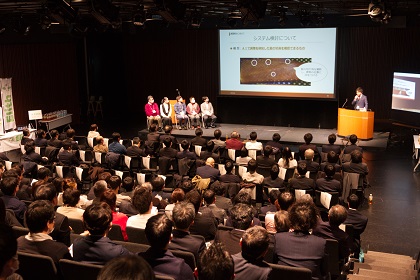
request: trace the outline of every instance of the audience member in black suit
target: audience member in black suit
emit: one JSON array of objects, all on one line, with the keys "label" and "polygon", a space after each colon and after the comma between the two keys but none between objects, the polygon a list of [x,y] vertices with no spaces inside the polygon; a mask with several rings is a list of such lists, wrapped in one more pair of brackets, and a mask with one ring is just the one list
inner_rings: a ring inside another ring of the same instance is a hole
[{"label": "audience member in black suit", "polygon": [[206,161],[204,166],[201,166],[197,168],[196,174],[200,176],[204,179],[209,178],[210,180],[210,184],[220,179],[220,173],[219,169],[214,168],[215,161],[212,157],[208,157]]},{"label": "audience member in black suit", "polygon": [[72,258],[66,245],[62,243],[54,241],[48,234],[54,230],[54,216],[55,214],[53,205],[49,201],[43,200],[38,200],[29,205],[28,209],[25,214],[25,220],[29,230],[29,234],[25,236],[22,236],[17,239],[18,245],[18,250],[23,252],[42,255],[51,257],[57,266],[60,259],[70,259]]},{"label": "audience member in black suit", "polygon": [[310,269],[312,272],[312,279],[324,279],[322,270],[325,253],[326,240],[317,236],[310,234],[310,230],[316,227],[317,223],[318,212],[313,202],[311,202],[300,200],[293,204],[289,210],[289,217],[292,230],[294,231],[278,233],[275,236],[274,261],[279,264],[296,267],[304,267]]},{"label": "audience member in black suit", "polygon": [[268,212],[276,212],[277,210],[275,203],[281,191],[274,189],[269,192],[268,200],[269,204],[265,206],[261,207],[260,212],[261,214],[265,214]]},{"label": "audience member in black suit", "polygon": [[197,157],[195,153],[196,152],[190,152],[189,149],[190,146],[188,141],[184,139],[184,140],[181,141],[181,146],[183,150],[182,152],[178,152],[177,154],[177,158],[180,159],[186,158],[190,159],[195,160]]},{"label": "audience member in black suit", "polygon": [[48,160],[48,158],[44,157],[43,157],[39,154],[35,152],[35,148],[34,141],[28,141],[25,143],[24,150],[25,148],[25,153],[22,158],[23,160],[24,161],[29,162],[33,162],[37,164],[45,164]]},{"label": "audience member in black suit", "polygon": [[[274,133],[271,140],[266,143],[266,145],[270,145],[273,148],[272,155],[276,156],[277,155],[281,155],[282,153],[283,148],[281,143],[280,142],[281,137],[279,133]],[[278,158],[280,157],[275,157]]]},{"label": "audience member in black suit", "polygon": [[159,209],[163,209],[167,206],[166,205],[170,203],[171,195],[172,194],[162,191],[165,187],[165,182],[163,178],[159,176],[155,176],[151,181],[152,186],[153,190],[152,189],[153,200],[153,204]]},{"label": "audience member in black suit", "polygon": [[210,157],[212,157],[216,163],[220,163],[220,159],[219,155],[213,152],[215,145],[216,144],[212,141],[214,140],[211,140],[207,142],[206,146],[201,152],[199,158],[205,161]]},{"label": "audience member in black suit", "polygon": [[313,230],[313,234],[317,236],[321,237],[325,239],[333,239],[338,241],[339,251],[339,257],[341,261],[346,258],[350,255],[351,241],[349,235],[338,227],[345,221],[347,217],[347,213],[345,208],[341,205],[335,205],[330,208],[328,215],[328,222],[320,221],[317,226]]},{"label": "audience member in black suit", "polygon": [[313,137],[311,133],[306,133],[304,136],[304,138],[305,144],[300,145],[299,148],[299,155],[300,159],[305,159],[305,151],[308,149],[312,149],[314,152],[314,160],[318,162],[319,162],[320,158],[319,156],[319,152],[316,146],[317,145],[311,144],[311,142],[313,139]]},{"label": "audience member in black suit", "polygon": [[[241,178],[237,175],[232,173],[234,166],[234,165],[232,161],[228,160],[225,164],[225,168],[226,174],[222,175],[221,175],[219,180],[221,183],[232,184],[238,184],[241,182]],[[238,190],[233,190],[235,195],[236,195],[237,191]],[[232,191],[228,192],[231,193],[232,193]]]},{"label": "audience member in black suit", "polygon": [[173,159],[177,157],[177,155],[178,151],[174,148],[172,147],[173,145],[172,139],[170,137],[166,136],[163,140],[162,142],[163,146],[159,151],[159,156],[162,157],[167,157],[171,159]]},{"label": "audience member in black suit", "polygon": [[319,168],[319,163],[315,161],[314,160],[314,150],[310,149],[306,149],[304,153],[304,160],[300,160],[298,163],[298,164],[304,162],[306,163],[307,167],[307,171],[312,172],[310,173],[318,172]]},{"label": "audience member in black suit", "polygon": [[11,279],[20,280],[23,278],[14,272],[19,269],[19,261],[17,257],[17,242],[12,229],[8,226],[0,222],[0,272],[2,279]]},{"label": "audience member in black suit", "polygon": [[40,129],[39,129],[36,134],[37,137],[36,138],[34,141],[36,147],[47,147],[47,145],[46,132],[44,130]]},{"label": "audience member in black suit", "polygon": [[131,176],[127,176],[122,180],[121,193],[122,196],[129,196],[131,199],[133,196],[134,180]]},{"label": "audience member in black suit", "polygon": [[113,242],[107,237],[106,237],[110,229],[112,220],[112,211],[109,205],[102,201],[101,203],[93,204],[87,207],[83,215],[83,220],[85,228],[89,231],[89,235],[75,240],[72,246],[73,255],[73,259],[80,262],[102,265],[111,260],[117,257],[131,254],[126,248]]},{"label": "audience member in black suit", "polygon": [[70,128],[66,132],[67,139],[66,140],[70,141],[72,145],[71,148],[73,150],[79,150],[79,148],[78,144],[74,139],[74,137],[76,134],[75,130]]},{"label": "audience member in black suit", "polygon": [[263,168],[270,168],[275,164],[277,164],[273,158],[270,158],[271,153],[272,155],[273,150],[272,146],[268,145],[264,146],[263,155],[260,155],[256,157],[256,160],[258,167]]},{"label": "audience member in black suit", "polygon": [[229,213],[229,217],[232,223],[233,229],[229,231],[225,230],[218,230],[216,234],[214,242],[219,242],[223,243],[227,250],[231,255],[236,254],[241,252],[240,241],[244,233],[249,227],[253,226],[254,212],[251,206],[241,203],[239,203],[232,207]]},{"label": "audience member in black suit", "polygon": [[162,274],[173,278],[176,280],[195,280],[192,269],[186,264],[184,260],[176,257],[168,250],[169,242],[170,244],[173,222],[167,218],[165,214],[159,214],[150,218],[147,222],[145,230],[146,237],[151,247],[146,252],[138,254],[141,256],[149,263],[156,275],[157,274]]},{"label": "audience member in black suit", "polygon": [[151,124],[149,128],[149,133],[147,135],[147,141],[145,142],[159,142],[159,139],[160,135],[157,131],[157,125],[155,124]]},{"label": "audience member in black suit", "polygon": [[358,150],[354,150],[351,154],[351,162],[347,162],[342,165],[342,168],[344,172],[355,173],[357,173],[364,176],[363,181],[364,187],[368,184],[366,176],[368,175],[369,171],[367,164],[362,162],[363,156],[362,158],[362,153]]},{"label": "audience member in black suit", "polygon": [[337,192],[341,195],[342,188],[341,183],[341,182],[333,178],[333,177],[335,173],[335,169],[333,165],[329,164],[327,164],[324,169],[325,175],[327,175],[323,178],[320,178],[316,180],[316,189],[325,192]]},{"label": "audience member in black suit", "polygon": [[175,204],[175,205],[172,211],[172,219],[174,223],[174,228],[172,232],[173,236],[168,248],[172,250],[177,250],[186,251],[190,252],[194,254],[196,260],[199,260],[199,255],[203,252],[206,247],[203,239],[198,238],[194,236],[190,235],[189,228],[193,224],[195,216],[195,207],[190,203],[182,202]]},{"label": "audience member in black suit", "polygon": [[206,207],[212,210],[213,214],[217,220],[219,224],[224,224],[225,219],[227,218],[226,211],[216,206],[215,201],[216,200],[214,191],[210,189],[206,189],[203,194],[203,198],[205,205],[204,207]]},{"label": "audience member in black suit", "polygon": [[216,233],[217,227],[217,221],[213,214],[211,210],[207,208],[200,208],[202,200],[201,196],[196,189],[188,192],[185,196],[185,200],[193,204],[195,209],[196,214],[193,225],[190,228],[190,233],[193,234],[200,235],[204,237],[206,241],[213,240]]},{"label": "audience member in black suit", "polygon": [[310,190],[314,190],[315,187],[314,180],[305,176],[307,172],[307,166],[305,162],[300,162],[302,163],[299,163],[297,168],[298,176],[289,180],[289,187],[295,189]]},{"label": "audience member in black suit", "polygon": [[233,206],[232,201],[228,198],[226,196],[226,187],[221,184],[216,184],[216,182],[213,186],[215,194],[216,201],[215,203],[218,208],[223,209],[224,209],[227,213],[232,206]]},{"label": "audience member in black suit", "polygon": [[126,155],[132,157],[139,157],[146,156],[146,154],[144,150],[140,148],[141,144],[141,141],[139,137],[134,137],[132,142],[132,146],[128,147],[127,150]]},{"label": "audience member in black suit", "polygon": [[[67,217],[59,213],[55,212],[54,225],[54,230],[48,234],[56,241],[63,243],[67,246],[70,246],[70,229],[68,219]],[[57,205],[57,191],[55,187],[52,183],[48,183],[40,186],[36,191],[34,196],[34,200],[46,200],[52,203],[55,208]]]},{"label": "audience member in black suit", "polygon": [[[242,189],[233,199],[233,204],[235,205],[240,203],[245,204],[251,207],[254,216],[253,221],[253,225],[256,226],[256,225],[261,226],[261,222],[257,216],[257,212],[258,212],[252,205],[252,199],[250,194],[246,189]],[[232,221],[230,216],[229,216],[226,221],[225,225],[228,226],[233,226]],[[230,209],[229,212],[231,211]]]},{"label": "audience member in black suit", "polygon": [[191,139],[191,144],[192,146],[196,146],[197,145],[202,146],[202,148],[206,148],[205,147],[207,143],[207,141],[206,139],[202,137],[203,133],[203,130],[201,128],[197,128],[195,131],[195,135],[197,136]]},{"label": "audience member in black suit", "polygon": [[354,150],[358,150],[362,153],[363,151],[361,147],[357,146],[357,144],[356,144],[358,140],[357,135],[353,134],[349,136],[349,140],[351,144],[351,145],[345,147],[343,151],[344,154],[351,154]]},{"label": "audience member in black suit", "polygon": [[69,166],[78,166],[80,163],[79,159],[76,156],[72,151],[71,147],[72,145],[70,141],[64,141],[63,144],[63,151],[59,153],[58,157],[59,161],[62,165]]},{"label": "audience member in black suit", "polygon": [[216,129],[214,132],[214,136],[215,138],[210,141],[213,141],[214,143],[214,151],[217,152],[222,148],[225,148],[226,146],[226,142],[222,140],[221,139],[222,133],[220,129]]},{"label": "audience member in black suit", "polygon": [[268,232],[263,228],[259,226],[248,228],[244,233],[240,243],[241,245],[242,252],[232,256],[234,263],[235,276],[239,279],[260,280],[266,280],[271,271],[269,264],[264,261],[264,257],[268,250],[270,238]]},{"label": "audience member in black suit", "polygon": [[15,216],[21,224],[23,224],[24,214],[27,208],[25,203],[21,201],[16,197],[16,193],[18,189],[19,180],[15,177],[8,177],[3,179],[0,183],[0,188],[3,194],[0,198],[4,202],[6,209],[10,209],[14,212]]},{"label": "audience member in black suit", "polygon": [[[277,199],[274,203],[276,207],[276,211],[271,212],[267,212],[265,216],[265,226],[267,230],[271,233],[280,232],[277,228],[276,221],[276,216],[279,211],[287,211],[294,202],[295,201],[294,197],[291,192],[287,191],[285,191],[278,194]],[[286,228],[287,226],[287,230],[283,230],[287,232],[290,226],[290,223],[286,223],[282,218],[282,223]],[[279,218],[278,216],[277,219]]]},{"label": "audience member in black suit", "polygon": [[337,154],[333,151],[329,151],[327,154],[327,161],[320,164],[320,166],[319,170],[323,171],[325,167],[327,164],[331,164],[334,166],[335,170],[335,172],[340,172],[342,168],[339,162],[339,154]]},{"label": "audience member in black suit", "polygon": [[21,140],[21,145],[23,145],[24,146],[28,141],[32,141],[34,140],[30,138],[30,130],[27,128],[25,128],[22,130],[23,136]]},{"label": "audience member in black suit", "polygon": [[233,260],[230,254],[226,251],[224,246],[220,243],[213,243],[210,247],[201,254],[199,259],[197,263],[197,271],[198,279],[203,280],[232,280],[235,278],[234,271],[234,265]]},{"label": "audience member in black suit", "polygon": [[59,134],[57,130],[52,130],[51,132],[50,130],[51,139],[47,141],[48,146],[52,146],[57,148],[61,148],[62,146],[62,141],[58,140],[58,138]]},{"label": "audience member in black suit", "polygon": [[135,279],[138,280],[146,280],[155,279],[154,273],[152,269],[148,263],[142,258],[138,256],[134,255],[129,255],[116,258],[106,263],[99,273],[97,280]]},{"label": "audience member in black suit", "polygon": [[353,194],[349,196],[348,200],[348,204],[347,217],[345,221],[344,220],[344,224],[349,224],[353,226],[354,230],[354,237],[353,235],[354,240],[353,249],[355,253],[357,256],[360,248],[360,237],[361,235],[364,231],[366,227],[368,222],[368,218],[362,214],[357,210],[359,206],[359,199],[357,195]]},{"label": "audience member in black suit", "polygon": [[270,170],[270,176],[264,178],[263,184],[264,190],[264,191],[267,195],[268,189],[269,188],[274,188],[283,189],[285,188],[283,184],[284,184],[284,180],[279,177],[279,172],[280,170],[278,164],[273,164]]},{"label": "audience member in black suit", "polygon": [[322,150],[320,150],[324,153],[327,153],[331,151],[333,151],[337,154],[341,154],[341,148],[339,145],[335,145],[336,140],[336,136],[335,134],[331,134],[328,136],[328,140],[329,144],[322,145]]},{"label": "audience member in black suit", "polygon": [[176,147],[178,146],[178,142],[176,137],[172,135],[171,134],[171,133],[173,129],[172,125],[165,125],[164,130],[164,134],[160,135],[160,137],[159,138],[161,143],[163,143],[165,138],[168,137],[170,138],[173,146]]},{"label": "audience member in black suit", "polygon": [[87,199],[90,200],[96,200],[93,202],[98,202],[100,201],[100,197],[105,190],[106,190],[108,186],[106,181],[98,179],[93,186],[92,186],[87,195]]}]

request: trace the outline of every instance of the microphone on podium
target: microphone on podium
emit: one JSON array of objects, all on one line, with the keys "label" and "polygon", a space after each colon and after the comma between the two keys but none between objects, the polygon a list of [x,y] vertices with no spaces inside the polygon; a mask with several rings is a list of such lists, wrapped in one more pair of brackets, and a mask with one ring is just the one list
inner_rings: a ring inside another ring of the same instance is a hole
[{"label": "microphone on podium", "polygon": [[180,92],[177,88],[176,91],[178,95],[179,96],[180,96]]},{"label": "microphone on podium", "polygon": [[343,109],[346,104],[348,100],[346,97],[346,100],[342,106]]}]

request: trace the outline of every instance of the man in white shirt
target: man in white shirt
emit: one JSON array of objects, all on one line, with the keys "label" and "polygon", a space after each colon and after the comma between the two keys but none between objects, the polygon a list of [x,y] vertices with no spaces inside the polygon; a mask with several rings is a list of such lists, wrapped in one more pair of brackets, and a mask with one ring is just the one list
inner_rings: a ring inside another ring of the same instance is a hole
[{"label": "man in white shirt", "polygon": [[127,221],[127,227],[134,227],[144,229],[149,218],[157,214],[157,211],[153,211],[152,192],[149,188],[143,186],[138,188],[134,191],[132,202],[134,206],[139,212],[139,214],[130,217]]},{"label": "man in white shirt", "polygon": [[263,151],[263,147],[262,143],[257,141],[257,133],[254,131],[250,133],[250,141],[246,142],[245,144],[245,148],[248,150],[258,150]]},{"label": "man in white shirt", "polygon": [[[209,98],[207,96],[203,96],[202,98],[203,102],[200,107],[201,107],[201,110],[203,118],[205,128],[208,128],[210,125],[213,129],[215,126],[215,122],[217,119],[217,118],[214,114],[214,110],[211,102],[209,102]],[[209,126],[208,122],[210,118],[210,124]]]}]

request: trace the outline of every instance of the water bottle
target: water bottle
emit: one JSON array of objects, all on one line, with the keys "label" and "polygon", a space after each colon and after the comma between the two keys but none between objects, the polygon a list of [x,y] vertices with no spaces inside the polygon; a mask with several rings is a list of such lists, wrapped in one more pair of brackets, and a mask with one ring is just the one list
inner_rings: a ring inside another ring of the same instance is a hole
[{"label": "water bottle", "polygon": [[371,193],[368,198],[369,205],[370,204],[374,203],[373,202],[373,196]]},{"label": "water bottle", "polygon": [[364,253],[362,248],[360,248],[359,257],[359,263],[364,263]]}]

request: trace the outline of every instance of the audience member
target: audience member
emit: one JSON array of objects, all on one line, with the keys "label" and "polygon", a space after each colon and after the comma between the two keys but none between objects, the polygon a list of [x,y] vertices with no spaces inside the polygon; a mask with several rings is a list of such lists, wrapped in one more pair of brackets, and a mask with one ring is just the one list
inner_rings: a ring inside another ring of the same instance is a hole
[{"label": "audience member", "polygon": [[134,181],[133,177],[129,176],[126,176],[122,181],[121,190],[124,190],[124,192],[119,193],[123,196],[127,196],[131,198],[133,197],[133,190],[135,182]]},{"label": "audience member", "polygon": [[95,138],[101,135],[100,134],[98,131],[98,125],[96,124],[91,124],[89,130],[87,138]]},{"label": "audience member", "polygon": [[209,157],[206,161],[204,166],[201,166],[197,168],[196,175],[198,175],[202,178],[205,179],[209,178],[211,184],[216,181],[220,179],[220,173],[219,169],[214,168],[215,161],[214,160],[212,157]]},{"label": "audience member", "polygon": [[126,154],[127,150],[126,147],[121,144],[120,143],[121,137],[120,133],[116,132],[115,131],[112,135],[112,143],[109,144],[108,147],[109,152],[112,152],[118,154]]},{"label": "audience member", "polygon": [[192,234],[200,235],[204,237],[206,241],[213,240],[217,230],[217,225],[218,225],[217,221],[212,212],[210,208],[200,208],[202,200],[201,195],[195,189],[186,193],[185,197],[185,201],[192,203],[194,206],[196,214],[194,219],[194,223],[190,228],[191,235]]},{"label": "audience member", "polygon": [[25,127],[22,131],[23,136],[21,140],[21,145],[23,146],[27,143],[25,142],[33,141],[33,140],[30,136],[30,131],[29,129]]},{"label": "audience member", "polygon": [[[270,145],[272,147],[273,151],[272,150],[272,155],[276,156],[277,155],[281,155],[282,153],[283,148],[281,143],[280,142],[281,137],[279,133],[274,133],[271,140],[266,143],[266,145]],[[276,158],[278,158],[277,156]]]},{"label": "audience member", "polygon": [[197,128],[195,131],[195,137],[191,139],[191,146],[200,146],[204,149],[206,147],[207,141],[202,135],[203,135],[203,130],[201,128]]},{"label": "audience member", "polygon": [[289,147],[285,147],[282,152],[282,156],[279,160],[278,163],[279,167],[281,167],[287,169],[292,168],[296,168],[297,166],[297,162],[294,158],[291,151]]},{"label": "audience member", "polygon": [[255,131],[251,132],[249,136],[250,139],[251,140],[245,143],[245,148],[248,150],[252,150],[263,151],[263,147],[262,143],[257,141],[257,134]]},{"label": "audience member", "polygon": [[342,167],[342,171],[350,173],[355,173],[359,174],[363,176],[363,185],[366,186],[368,185],[367,177],[366,176],[368,175],[369,171],[367,164],[362,162],[362,154],[359,150],[355,150],[350,154],[351,156],[351,162],[347,162],[343,163]]},{"label": "audience member", "polygon": [[96,144],[93,148],[94,153],[95,152],[104,153],[108,153],[108,147],[109,146],[105,145],[104,138],[102,136],[98,136],[97,138],[96,136]]},{"label": "audience member", "polygon": [[37,137],[36,138],[34,141],[35,146],[38,147],[46,148],[47,146],[46,132],[44,130],[40,129],[39,129],[36,134]]},{"label": "audience member", "polygon": [[244,146],[243,142],[239,140],[240,136],[239,132],[233,131],[230,136],[230,139],[226,139],[226,149],[241,150]]},{"label": "audience member", "polygon": [[157,214],[157,209],[153,211],[152,194],[151,190],[143,186],[135,189],[132,201],[133,204],[139,213],[137,215],[129,217],[127,223],[127,227],[133,227],[140,228],[144,229],[149,218]]},{"label": "audience member", "polygon": [[77,207],[75,206],[79,203],[80,197],[80,193],[81,192],[76,189],[70,188],[68,188],[64,191],[63,196],[63,200],[64,206],[58,207],[57,209],[57,213],[63,214],[69,218],[82,220],[83,216],[84,210]]},{"label": "audience member", "polygon": [[331,164],[334,166],[335,170],[335,172],[340,172],[342,168],[340,163],[339,160],[339,155],[341,154],[337,154],[333,151],[329,151],[327,154],[327,160],[326,162],[322,162],[320,166],[320,170],[324,170],[324,169],[327,164]]},{"label": "audience member", "polygon": [[263,150],[263,154],[256,157],[256,160],[258,167],[264,168],[268,168],[272,167],[276,163],[274,159],[270,157],[273,151],[273,150],[272,146],[268,145],[266,145]]},{"label": "audience member", "polygon": [[177,189],[174,189],[171,195],[171,201],[172,203],[167,205],[165,208],[165,213],[168,217],[168,218],[172,220],[172,215],[173,209],[177,203],[182,202],[184,199],[185,195],[184,191],[180,188],[175,188]]},{"label": "audience member", "polygon": [[358,139],[357,135],[353,134],[349,136],[350,145],[346,146],[343,151],[344,154],[350,154],[355,150],[357,150],[361,152],[362,153],[363,151],[361,147],[357,146],[357,143]]},{"label": "audience member", "polygon": [[211,157],[213,158],[215,162],[219,163],[220,162],[220,158],[218,154],[212,151],[215,149],[215,142],[214,144],[213,140],[211,140],[207,142],[206,145],[205,149],[203,149],[201,150],[199,158],[202,160],[206,161],[207,159]]},{"label": "audience member", "polygon": [[218,208],[223,209],[227,212],[229,211],[229,210],[233,205],[232,206],[232,201],[228,198],[226,196],[226,187],[221,184],[213,184],[213,188],[215,193],[215,199],[216,199],[215,203]]},{"label": "audience member", "polygon": [[269,193],[268,200],[269,204],[260,208],[260,213],[265,215],[268,212],[276,212],[277,210],[275,203],[277,199],[280,194],[280,191],[276,189],[272,189]]},{"label": "audience member", "polygon": [[129,196],[125,196],[120,194],[119,193],[121,187],[122,181],[120,177],[116,175],[114,175],[110,177],[108,184],[109,187],[116,195],[117,200],[116,203],[118,207],[124,199],[126,201],[131,201],[131,199]]},{"label": "audience member", "polygon": [[126,155],[132,157],[139,157],[146,156],[146,154],[144,150],[140,148],[141,144],[141,141],[139,137],[134,137],[132,141],[132,146],[128,147],[127,150]]},{"label": "audience member", "polygon": [[354,229],[353,242],[353,253],[354,251],[357,257],[359,252],[360,246],[360,236],[364,231],[366,227],[368,222],[368,218],[362,214],[357,210],[360,202],[358,196],[355,194],[351,194],[348,199],[348,204],[347,217],[343,224],[348,224],[352,225]]},{"label": "audience member", "polygon": [[307,165],[305,161],[303,161],[298,164],[297,168],[298,176],[289,180],[289,187],[293,189],[297,189],[308,190],[312,191],[315,187],[314,180],[306,177],[307,169]]},{"label": "audience member", "polygon": [[224,149],[226,146],[226,142],[222,140],[221,141],[222,131],[220,129],[216,129],[214,132],[214,139],[210,140],[213,141],[215,145],[214,150],[216,152],[217,152],[222,148]]},{"label": "audience member", "polygon": [[206,207],[208,207],[212,211],[214,216],[218,222],[218,224],[224,224],[224,222],[227,217],[226,212],[225,210],[218,207],[215,203],[216,199],[214,190],[208,189],[204,191],[203,195],[203,199]]},{"label": "audience member", "polygon": [[50,146],[57,148],[61,148],[62,146],[62,141],[58,139],[59,133],[58,131],[54,129],[55,130],[51,130],[49,134],[50,134],[51,138],[51,139],[47,141],[47,145]]},{"label": "audience member", "polygon": [[[209,98],[207,96],[203,96],[202,99],[203,103],[200,105],[203,118],[204,126],[206,128],[210,127],[214,128],[215,127],[215,123],[217,119],[217,118],[214,114],[214,110],[211,102],[209,102]],[[210,123],[209,125],[209,121],[210,119]]]},{"label": "audience member", "polygon": [[80,160],[77,157],[73,152],[72,149],[72,145],[70,141],[64,141],[63,144],[63,149],[58,155],[58,159],[60,163],[61,164],[65,166],[77,166],[80,164]]},{"label": "audience member", "polygon": [[159,176],[157,176],[152,179],[151,183],[153,190],[152,194],[153,196],[153,205],[159,209],[165,209],[165,208],[169,203],[170,197],[171,199],[171,194],[163,191],[165,187],[165,182],[163,178]]},{"label": "audience member", "polygon": [[198,279],[203,280],[232,280],[235,278],[234,271],[234,265],[233,260],[230,254],[224,248],[223,244],[219,243],[213,243],[209,248],[202,253],[197,261],[197,273]]},{"label": "audience member", "polygon": [[13,177],[8,177],[2,179],[0,183],[0,188],[3,194],[0,198],[2,199],[5,205],[6,209],[10,209],[14,212],[16,217],[21,224],[23,224],[24,214],[27,208],[24,202],[20,201],[16,196],[16,192],[18,191],[18,184],[19,182],[17,178]]},{"label": "audience member", "polygon": [[314,160],[318,162],[319,162],[319,151],[315,144],[311,144],[311,142],[313,139],[313,137],[311,133],[306,133],[304,136],[304,138],[305,144],[303,144],[299,146],[299,157],[301,160],[306,159],[305,152],[306,150],[310,149],[313,151],[314,155]]},{"label": "audience member", "polygon": [[162,143],[163,143],[163,147],[159,150],[159,156],[162,157],[166,157],[172,159],[176,158],[177,156],[178,151],[174,148],[172,147],[173,143],[171,139],[171,138],[166,136],[163,140]]},{"label": "audience member", "polygon": [[84,226],[90,232],[87,236],[75,239],[71,248],[72,255],[75,261],[83,262],[100,265],[103,265],[114,258],[131,254],[126,248],[111,241],[107,236],[111,226],[113,218],[111,209],[108,204],[102,202],[97,204],[93,204],[87,207],[83,215]]},{"label": "audience member", "polygon": [[335,145],[336,140],[336,136],[335,134],[331,134],[328,136],[328,140],[329,144],[326,144],[322,145],[322,153],[327,153],[331,151],[333,151],[337,154],[340,154],[341,152],[341,148],[339,145]]},{"label": "audience member", "polygon": [[[276,210],[267,212],[265,216],[265,226],[267,230],[271,233],[275,233],[279,231],[277,231],[275,221],[276,217],[275,217],[279,210],[280,211],[287,211],[294,202],[294,198],[292,194],[288,191],[286,191],[281,193],[277,193],[277,198],[274,203],[276,208]],[[274,197],[271,199],[275,199]]]},{"label": "audience member", "polygon": [[240,156],[236,158],[236,164],[238,164],[240,166],[247,166],[249,161],[252,159],[252,158],[248,156],[248,151],[244,146],[240,151]]},{"label": "audience member", "polygon": [[164,130],[164,134],[161,134],[159,139],[161,143],[165,140],[166,137],[169,137],[171,140],[171,142],[174,147],[177,147],[178,143],[178,141],[176,137],[171,134],[173,129],[173,126],[171,125],[165,125]]},{"label": "audience member", "polygon": [[339,192],[340,196],[342,189],[341,182],[333,178],[333,177],[335,173],[335,169],[333,165],[329,164],[324,167],[325,176],[324,178],[320,178],[316,180],[316,189],[325,192]]},{"label": "audience member", "polygon": [[303,162],[305,162],[307,167],[307,171],[314,173],[318,172],[319,168],[319,163],[315,161],[314,160],[314,151],[311,149],[306,149],[304,153],[304,160],[301,160],[297,163],[299,164]]},{"label": "audience member", "polygon": [[138,256],[134,255],[128,255],[115,258],[106,263],[104,267],[100,271],[97,279],[100,280],[154,280],[155,276],[153,271],[149,264],[142,258]]},{"label": "audience member", "polygon": [[17,242],[12,229],[6,225],[0,224],[0,279],[5,280],[22,280],[23,278],[19,275],[15,273],[19,268],[19,261],[17,257]]},{"label": "audience member", "polygon": [[267,192],[267,187],[268,189],[273,188],[280,189],[284,189],[284,180],[279,177],[279,174],[280,170],[278,164],[273,164],[270,170],[270,176],[264,178],[263,183],[264,188],[264,192]]},{"label": "audience member", "polygon": [[111,209],[112,213],[112,224],[115,224],[120,226],[123,237],[125,241],[128,241],[128,237],[126,231],[126,226],[128,218],[125,214],[118,212],[116,212],[116,194],[110,190],[107,190],[101,195],[100,202],[104,202],[108,204]]},{"label": "audience member", "polygon": [[288,232],[290,229],[290,224],[289,215],[287,211],[283,210],[280,210],[276,212],[274,216],[275,228],[275,233],[286,232]]},{"label": "audience member", "polygon": [[186,107],[186,111],[191,122],[191,129],[198,128],[200,128],[200,117],[201,119],[200,107],[196,102],[194,97],[192,96],[189,98],[190,102]]},{"label": "audience member", "polygon": [[43,164],[47,163],[48,159],[49,158],[43,157],[39,154],[35,152],[35,146],[33,141],[27,141],[24,147],[25,153],[22,158],[23,161],[26,162],[32,162],[38,164]]},{"label": "audience member", "polygon": [[64,141],[70,141],[72,145],[71,148],[73,150],[79,150],[79,148],[78,144],[74,139],[74,138],[76,134],[75,130],[71,128],[69,128],[66,132],[66,140]]},{"label": "audience member", "polygon": [[195,153],[196,152],[190,152],[189,149],[190,145],[188,141],[184,139],[184,140],[181,141],[181,146],[183,150],[177,153],[177,158],[180,159],[186,158],[188,159],[195,160],[197,157]]},{"label": "audience member", "polygon": [[146,237],[151,247],[146,252],[138,254],[141,256],[149,263],[155,273],[165,275],[173,278],[176,280],[191,280],[195,279],[191,268],[186,264],[184,260],[176,257],[168,250],[168,246],[171,240],[171,236],[173,224],[163,213],[150,218],[147,222],[145,230]]}]

